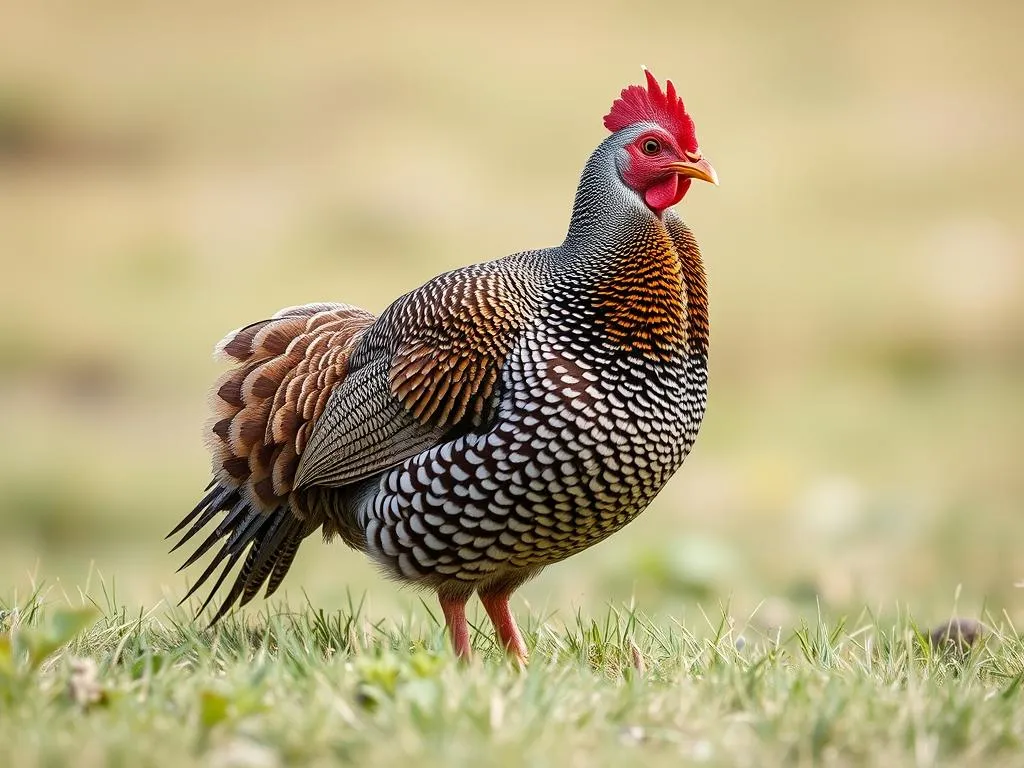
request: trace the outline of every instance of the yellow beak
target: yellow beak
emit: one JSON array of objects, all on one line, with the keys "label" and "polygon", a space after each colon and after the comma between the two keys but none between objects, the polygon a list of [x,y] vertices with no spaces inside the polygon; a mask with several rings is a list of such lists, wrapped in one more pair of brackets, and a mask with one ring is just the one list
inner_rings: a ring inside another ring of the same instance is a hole
[{"label": "yellow beak", "polygon": [[673,171],[684,177],[699,179],[717,185],[719,184],[717,173],[711,164],[706,159],[702,158],[692,162],[679,162],[668,165],[668,169]]}]

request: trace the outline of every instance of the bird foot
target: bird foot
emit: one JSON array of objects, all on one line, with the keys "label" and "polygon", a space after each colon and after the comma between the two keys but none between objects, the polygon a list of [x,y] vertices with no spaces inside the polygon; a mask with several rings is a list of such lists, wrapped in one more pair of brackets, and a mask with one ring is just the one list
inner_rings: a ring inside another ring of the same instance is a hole
[{"label": "bird foot", "polygon": [[512,614],[508,602],[509,594],[497,594],[495,595],[481,595],[481,601],[493,624],[499,641],[510,658],[517,663],[521,670],[528,666],[528,653],[525,643]]},{"label": "bird foot", "polygon": [[447,630],[450,636],[453,649],[456,655],[462,663],[468,663],[472,657],[469,628],[465,613],[465,599],[451,599],[439,598],[441,606],[445,618]]}]

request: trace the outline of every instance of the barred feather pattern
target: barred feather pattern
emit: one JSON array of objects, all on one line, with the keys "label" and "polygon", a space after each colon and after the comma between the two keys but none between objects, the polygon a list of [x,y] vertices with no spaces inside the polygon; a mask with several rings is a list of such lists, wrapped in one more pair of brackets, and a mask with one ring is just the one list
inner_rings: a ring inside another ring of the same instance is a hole
[{"label": "barred feather pattern", "polygon": [[[547,254],[559,262],[558,277],[549,287],[543,311],[518,337],[503,371],[500,403],[493,423],[422,452],[365,484],[357,514],[368,553],[397,579],[431,587],[444,594],[507,593],[544,567],[592,546],[623,527],[644,510],[683,461],[695,439],[706,406],[707,352],[706,306],[687,307],[704,302],[703,271],[696,245],[681,222],[672,222],[676,238],[665,224],[650,221],[644,234],[605,253],[605,269],[594,274],[594,253],[584,263],[564,254]],[[645,280],[616,280],[616,271],[627,267],[647,274]]]}]

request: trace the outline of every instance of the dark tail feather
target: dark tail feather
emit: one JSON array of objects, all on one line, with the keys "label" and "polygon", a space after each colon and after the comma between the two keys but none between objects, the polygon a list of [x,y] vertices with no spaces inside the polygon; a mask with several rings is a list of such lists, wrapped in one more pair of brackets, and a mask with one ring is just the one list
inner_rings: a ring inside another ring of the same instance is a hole
[{"label": "dark tail feather", "polygon": [[269,580],[267,596],[276,590],[295,557],[299,543],[316,528],[294,516],[287,504],[268,512],[258,509],[235,488],[219,484],[210,488],[200,503],[169,535],[174,535],[192,523],[191,527],[171,551],[176,550],[200,532],[217,514],[224,513],[220,522],[181,567],[186,569],[220,541],[221,547],[180,603],[187,602],[210,578],[223,565],[211,590],[196,615],[203,613],[240,559],[245,558],[226,597],[210,622],[211,627],[237,604],[244,605],[255,596],[263,584]]},{"label": "dark tail feather", "polygon": [[299,544],[302,540],[293,538],[282,548],[280,553],[277,558],[268,581],[264,598],[268,598],[273,595],[282,582],[284,577],[291,565],[297,552]]},{"label": "dark tail feather", "polygon": [[175,535],[196,518],[200,518],[193,527],[175,546],[171,551],[175,550],[199,530],[204,527],[217,512],[222,510],[228,498],[237,498],[238,490],[230,487],[215,485],[208,486],[208,492],[192,511],[187,515],[183,519],[174,529],[169,532],[165,538],[170,538]]},{"label": "dark tail feather", "polygon": [[[227,509],[225,517],[202,543],[195,550],[189,558],[179,567],[178,572],[187,568],[199,559],[227,534],[236,530],[235,526],[239,519],[244,517],[246,522],[253,517],[259,517],[259,512],[249,510],[249,503],[246,499],[237,497],[231,507]],[[172,552],[181,546],[201,529],[194,527],[194,531],[191,531],[176,544]],[[223,546],[227,550],[227,543]],[[237,530],[242,530],[241,526]]]}]

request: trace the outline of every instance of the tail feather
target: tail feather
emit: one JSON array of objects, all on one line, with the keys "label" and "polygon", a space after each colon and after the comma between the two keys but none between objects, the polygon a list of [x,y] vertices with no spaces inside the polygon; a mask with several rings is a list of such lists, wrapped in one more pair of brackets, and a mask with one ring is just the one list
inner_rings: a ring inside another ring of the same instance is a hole
[{"label": "tail feather", "polygon": [[[249,549],[239,573],[235,578],[231,588],[212,618],[209,623],[210,627],[215,624],[238,602],[239,596],[244,588],[248,573],[254,560],[258,557],[263,547],[259,546],[254,546]],[[200,609],[200,613],[205,609],[228,573],[242,555],[244,550],[240,549],[230,555],[230,560],[204,603]],[[272,527],[279,522],[281,518],[267,518],[263,525]]]},{"label": "tail feather", "polygon": [[[197,617],[203,613],[210,604],[218,590],[236,563],[240,558],[243,552],[239,551],[231,555],[201,606],[197,612]],[[231,605],[225,600],[208,624],[208,628],[211,627],[230,609]]]},{"label": "tail feather", "polygon": [[244,605],[251,601],[270,577],[275,568],[289,550],[297,551],[298,546],[308,533],[303,531],[303,522],[293,518],[283,522],[276,530],[268,534],[268,544],[258,551],[249,569],[244,568],[240,578],[244,575],[245,579],[240,596],[240,605]]},{"label": "tail feather", "polygon": [[168,533],[168,538],[181,534],[172,552],[198,537],[215,519],[217,523],[178,570],[188,568],[220,544],[204,571],[184,597],[183,603],[218,574],[198,613],[205,611],[220,587],[242,561],[231,586],[210,623],[214,624],[234,606],[247,604],[265,584],[267,597],[277,589],[291,565],[302,540],[319,527],[324,520],[295,509],[291,496],[295,473],[309,433],[336,385],[347,376],[349,357],[364,332],[376,319],[371,313],[344,304],[316,304],[284,309],[273,317],[234,331],[217,345],[216,355],[235,364],[215,383],[211,397],[213,417],[205,436],[212,455],[214,477],[200,502]]},{"label": "tail feather", "polygon": [[214,384],[211,400],[213,418],[205,437],[212,455],[214,476],[239,487],[257,506],[268,512],[287,502],[301,454],[310,430],[322,411],[334,387],[347,376],[350,355],[362,334],[376,319],[370,312],[342,304],[331,305],[317,304],[283,310],[272,318],[231,333],[217,347],[217,354],[236,364]]},{"label": "tail feather", "polygon": [[[222,548],[209,564],[179,603],[181,605],[194,595],[223,563],[225,558],[229,553]],[[210,602],[236,561],[241,555],[241,551],[233,554],[228,560],[225,567],[209,592],[207,597],[197,612],[197,616],[203,612]]]},{"label": "tail feather", "polygon": [[[223,498],[226,503],[219,509],[212,507],[213,512],[223,512],[226,516],[188,558],[182,568],[191,565],[205,554],[217,543],[222,544],[181,602],[186,602],[221,569],[196,615],[202,614],[210,604],[219,589],[244,555],[245,559],[233,582],[232,586],[210,622],[211,627],[236,604],[243,605],[251,600],[272,574],[277,574],[274,589],[287,571],[303,538],[313,531],[311,527],[293,514],[286,505],[268,513],[253,508],[252,503],[239,495],[236,488],[232,494],[218,494],[211,501]],[[180,547],[202,529],[190,530],[176,546]],[[207,517],[211,507],[200,512],[200,519]]]},{"label": "tail feather", "polygon": [[267,598],[274,594],[282,582],[292,563],[297,553],[300,540],[292,538],[282,550],[275,562],[273,569],[268,580],[264,597]]},{"label": "tail feather", "polygon": [[[228,531],[234,530],[233,526],[241,515],[246,512],[249,503],[243,498],[238,498],[235,502],[227,511],[224,519],[195,550],[179,568],[179,572],[189,567],[198,560],[225,536]],[[188,537],[185,537],[177,546],[184,544]],[[189,537],[193,534],[190,530]],[[197,534],[199,529],[196,529]]]},{"label": "tail feather", "polygon": [[171,552],[175,551],[194,533],[204,527],[220,509],[224,499],[238,490],[220,485],[214,479],[207,487],[208,492],[192,511],[188,514],[167,534],[165,538],[170,538],[176,535],[190,523],[199,516],[199,520],[191,531],[187,534],[172,548]]}]

